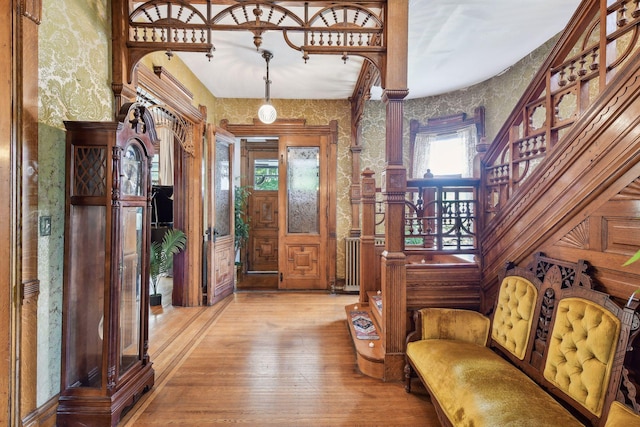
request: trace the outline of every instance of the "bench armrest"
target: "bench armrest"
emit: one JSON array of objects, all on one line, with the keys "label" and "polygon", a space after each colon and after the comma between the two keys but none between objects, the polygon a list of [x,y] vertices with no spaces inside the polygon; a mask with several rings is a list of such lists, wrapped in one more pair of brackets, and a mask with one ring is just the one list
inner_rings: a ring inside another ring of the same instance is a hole
[{"label": "bench armrest", "polygon": [[487,344],[490,330],[490,319],[482,314],[471,310],[454,309],[444,308],[424,308],[415,312],[414,317],[416,330],[407,336],[407,343],[413,341],[424,339],[443,339],[464,341],[484,346]]}]

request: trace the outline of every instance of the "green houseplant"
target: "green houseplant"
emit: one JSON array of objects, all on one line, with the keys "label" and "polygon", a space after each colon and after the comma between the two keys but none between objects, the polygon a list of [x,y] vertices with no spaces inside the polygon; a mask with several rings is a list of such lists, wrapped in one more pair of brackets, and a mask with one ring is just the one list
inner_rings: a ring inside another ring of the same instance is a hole
[{"label": "green houseplant", "polygon": [[248,241],[250,228],[249,219],[247,215],[248,199],[251,192],[251,186],[235,186],[234,191],[234,248],[236,256],[236,270],[241,270],[242,266],[242,262],[240,260],[240,250]]},{"label": "green houseplant", "polygon": [[248,200],[251,190],[251,186],[236,186],[234,193],[234,248],[237,253],[245,245],[248,240],[250,227],[249,223],[249,219],[246,214]]},{"label": "green houseplant", "polygon": [[186,248],[187,239],[185,233],[178,229],[169,229],[165,234],[161,242],[152,242],[150,249],[150,264],[149,268],[153,292],[150,296],[150,305],[154,306],[161,305],[161,296],[158,292],[157,286],[161,277],[166,277],[172,271],[174,255],[179,253]]}]

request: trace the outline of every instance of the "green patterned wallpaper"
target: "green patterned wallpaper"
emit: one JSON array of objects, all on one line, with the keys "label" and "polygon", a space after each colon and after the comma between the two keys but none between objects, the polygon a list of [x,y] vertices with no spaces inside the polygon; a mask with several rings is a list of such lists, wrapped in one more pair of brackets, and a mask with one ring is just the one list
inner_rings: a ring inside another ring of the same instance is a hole
[{"label": "green patterned wallpaper", "polygon": [[37,402],[40,406],[60,391],[62,287],[64,232],[65,136],[63,120],[111,120],[113,100],[111,88],[111,66],[110,41],[111,37],[110,4],[109,0],[43,0],[42,22],[39,28],[39,115],[38,120],[39,152],[38,169],[39,215],[50,215],[52,220],[51,235],[38,238],[38,274],[40,281],[40,289],[38,309],[38,373]]}]

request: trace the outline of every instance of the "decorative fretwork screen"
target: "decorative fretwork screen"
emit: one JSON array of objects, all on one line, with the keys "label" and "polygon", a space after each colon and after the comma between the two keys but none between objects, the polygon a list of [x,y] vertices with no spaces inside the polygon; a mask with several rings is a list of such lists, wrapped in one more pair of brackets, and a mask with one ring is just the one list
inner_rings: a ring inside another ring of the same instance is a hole
[{"label": "decorative fretwork screen", "polygon": [[328,54],[341,55],[346,60],[350,54],[366,57],[380,66],[381,55],[385,52],[384,21],[386,1],[349,2],[339,1],[332,2],[286,1],[209,1],[187,2],[179,0],[149,1],[129,2],[129,14],[126,31],[128,35],[127,45],[130,49],[130,63],[134,64],[146,54],[153,51],[164,50],[170,55],[172,51],[202,52],[212,59],[215,49],[216,31],[246,31],[256,48],[260,48],[265,31],[279,31],[288,45],[293,49],[300,51],[305,62],[311,54]]}]

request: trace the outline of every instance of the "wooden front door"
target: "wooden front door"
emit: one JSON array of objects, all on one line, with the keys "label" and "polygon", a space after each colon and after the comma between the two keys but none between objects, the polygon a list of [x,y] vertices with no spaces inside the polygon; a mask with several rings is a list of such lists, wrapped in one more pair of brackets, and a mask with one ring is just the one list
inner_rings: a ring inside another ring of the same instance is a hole
[{"label": "wooden front door", "polygon": [[279,255],[278,259],[279,271],[279,289],[327,289],[329,267],[327,255],[328,191],[327,155],[328,149],[328,137],[323,135],[286,135],[280,137],[279,148],[280,177],[279,182],[280,195],[279,200]]},{"label": "wooden front door", "polygon": [[209,125],[207,131],[207,155],[205,171],[205,203],[206,209],[204,213],[205,229],[205,241],[203,277],[204,287],[203,292],[205,304],[211,305],[232,293],[234,289],[234,277],[235,269],[234,256],[233,213],[232,158],[232,145],[234,141],[233,135]]},{"label": "wooden front door", "polygon": [[250,232],[247,244],[247,272],[270,273],[276,273],[278,269],[278,185],[279,173],[278,150],[277,144],[274,143],[272,148],[249,149],[248,154],[248,166],[247,175],[252,187],[248,202],[247,212],[250,217]]}]

